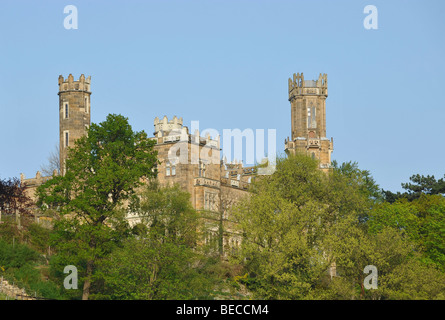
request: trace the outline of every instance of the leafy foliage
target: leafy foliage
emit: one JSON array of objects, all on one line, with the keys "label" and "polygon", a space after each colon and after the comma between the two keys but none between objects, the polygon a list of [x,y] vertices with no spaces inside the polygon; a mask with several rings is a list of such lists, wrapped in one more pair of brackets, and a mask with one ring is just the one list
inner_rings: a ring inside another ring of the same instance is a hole
[{"label": "leafy foliage", "polygon": [[51,299],[57,299],[61,298],[60,289],[55,283],[49,280],[44,280],[43,281],[41,271],[35,267],[43,262],[43,257],[36,251],[22,243],[18,243],[12,244],[0,239],[0,273],[12,283],[24,289],[30,294]]},{"label": "leafy foliage", "polygon": [[357,181],[348,178],[337,169],[328,175],[319,170],[317,162],[303,155],[297,155],[277,160],[277,169],[274,174],[258,180],[253,184],[251,197],[239,205],[235,213],[244,235],[241,259],[247,261],[246,266],[254,278],[254,288],[258,297],[272,299],[302,299],[308,295],[317,281],[327,276],[330,267],[334,260],[334,244],[342,241],[343,235],[353,226],[358,227],[359,221],[358,217],[366,215],[368,200],[364,193],[352,191],[358,187]]},{"label": "leafy foliage", "polygon": [[83,284],[83,299],[88,299],[94,276],[95,264],[108,254],[117,243],[129,232],[127,224],[124,218],[125,213],[121,209],[125,201],[135,197],[135,190],[143,184],[143,178],[149,178],[156,175],[155,166],[157,162],[156,153],[153,149],[154,141],[148,139],[144,131],[134,132],[129,124],[128,119],[120,115],[109,114],[105,121],[99,124],[92,124],[87,135],[77,140],[73,149],[69,149],[66,161],[66,172],[64,176],[54,177],[38,188],[39,199],[38,204],[44,209],[48,207],[57,210],[61,216],[60,220],[55,223],[52,238],[52,243],[60,256],[58,260],[78,266]]},{"label": "leafy foliage", "polygon": [[[196,299],[209,297],[212,289],[212,278],[207,268],[208,258],[201,254],[196,246],[199,235],[199,216],[190,204],[190,195],[186,192],[182,191],[178,186],[161,188],[155,183],[149,185],[141,194],[140,202],[133,207],[143,218],[144,223],[135,226],[137,236],[128,238],[122,247],[116,249],[101,265],[101,276],[103,280],[103,290],[94,297],[104,299]],[[147,224],[148,228],[140,227]]]},{"label": "leafy foliage", "polygon": [[0,266],[6,269],[9,268],[20,268],[27,264],[37,262],[41,256],[38,253],[31,249],[27,246],[19,243],[13,245],[8,243],[1,239],[0,240]]},{"label": "leafy foliage", "polygon": [[[442,268],[444,241],[443,199],[439,196],[424,196],[413,202],[402,201],[392,204],[382,201],[375,182],[368,172],[360,170],[356,164],[348,163],[337,165],[328,173],[321,172],[316,161],[299,154],[277,161],[277,169],[274,174],[257,179],[253,184],[251,197],[245,199],[235,210],[244,237],[238,262],[244,265],[249,274],[248,286],[256,298],[267,299],[444,299],[445,282],[435,283],[434,278],[443,279],[445,275]],[[378,268],[378,289],[368,290],[364,287],[365,276],[364,268],[369,264]],[[429,276],[421,278],[422,271]]]},{"label": "leafy foliage", "polygon": [[49,243],[51,230],[40,225],[36,223],[31,223],[27,228],[25,239],[30,245],[32,247],[38,251],[42,253],[44,253],[47,251]]},{"label": "leafy foliage", "polygon": [[21,185],[20,179],[15,178],[9,179],[0,179],[0,209],[3,215],[4,214],[10,215],[18,212],[22,215],[30,214],[28,210],[31,206],[31,199],[27,196],[26,191],[26,187]]},{"label": "leafy foliage", "polygon": [[445,177],[437,180],[434,175],[430,176],[429,175],[425,176],[417,174],[410,177],[411,183],[401,183],[402,186],[406,191],[403,193],[400,192],[394,193],[388,190],[382,190],[382,192],[386,201],[392,203],[399,199],[406,199],[410,201],[420,198],[422,194],[431,195],[440,195],[445,196]]},{"label": "leafy foliage", "polygon": [[375,208],[372,214],[369,224],[370,232],[375,233],[385,227],[390,227],[396,229],[403,235],[410,239],[417,245],[417,249],[421,254],[421,258],[423,262],[436,265],[440,270],[445,271],[445,198],[437,195],[423,195],[409,203],[406,199],[399,200],[391,204],[386,202]]}]

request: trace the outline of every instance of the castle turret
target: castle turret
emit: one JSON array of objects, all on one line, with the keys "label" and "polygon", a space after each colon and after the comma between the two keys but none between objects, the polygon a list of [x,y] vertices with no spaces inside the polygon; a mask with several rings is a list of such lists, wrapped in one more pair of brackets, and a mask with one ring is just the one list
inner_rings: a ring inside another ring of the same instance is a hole
[{"label": "castle turret", "polygon": [[75,141],[86,134],[90,124],[90,115],[91,111],[90,106],[90,99],[91,93],[90,89],[91,79],[91,75],[87,78],[82,74],[79,79],[80,80],[75,81],[71,73],[66,80],[61,74],[58,79],[59,89],[59,111],[60,161],[61,175],[65,175],[65,161],[67,154],[67,149],[74,146]]},{"label": "castle turret", "polygon": [[289,100],[291,104],[291,139],[286,139],[285,144],[285,151],[294,153],[297,151],[301,152],[320,160],[320,168],[329,168],[331,161],[331,153],[333,149],[333,140],[326,139],[326,99],[328,95],[327,80],[327,74],[320,74],[317,80],[304,80],[304,74],[293,74],[293,79],[288,79],[289,91]]},{"label": "castle turret", "polygon": [[159,133],[161,133],[161,136],[165,136],[169,135],[170,132],[178,133],[182,131],[183,125],[183,121],[182,117],[178,119],[175,115],[172,120],[168,120],[167,116],[164,116],[162,120],[160,120],[157,116],[154,120],[154,136],[158,136]]}]

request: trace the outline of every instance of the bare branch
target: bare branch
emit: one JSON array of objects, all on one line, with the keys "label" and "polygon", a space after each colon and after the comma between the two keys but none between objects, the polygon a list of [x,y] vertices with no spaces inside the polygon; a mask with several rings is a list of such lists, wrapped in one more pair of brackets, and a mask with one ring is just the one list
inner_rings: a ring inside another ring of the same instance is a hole
[{"label": "bare branch", "polygon": [[41,165],[41,171],[43,176],[52,176],[55,169],[59,175],[60,171],[60,157],[59,146],[60,145],[56,144],[53,151],[50,152],[50,154],[47,159],[49,159],[47,163],[43,165]]}]

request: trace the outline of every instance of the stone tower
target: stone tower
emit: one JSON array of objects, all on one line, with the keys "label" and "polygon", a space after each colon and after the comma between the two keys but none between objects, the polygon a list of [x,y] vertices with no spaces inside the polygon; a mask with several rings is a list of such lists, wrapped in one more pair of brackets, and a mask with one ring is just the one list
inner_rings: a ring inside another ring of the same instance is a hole
[{"label": "stone tower", "polygon": [[333,150],[333,139],[329,140],[326,136],[326,99],[328,95],[327,78],[327,74],[320,74],[318,80],[304,80],[304,74],[293,74],[293,79],[289,79],[289,100],[291,104],[291,139],[287,138],[285,142],[285,149],[287,153],[301,152],[319,160],[321,169],[329,169],[331,161],[331,153]]},{"label": "stone tower", "polygon": [[60,139],[59,143],[60,151],[60,161],[61,175],[65,175],[65,162],[68,147],[73,147],[76,140],[85,135],[90,125],[90,116],[91,112],[90,107],[90,100],[91,92],[90,90],[91,76],[87,78],[82,74],[79,79],[80,80],[75,81],[71,73],[66,80],[61,74],[58,79],[59,89],[59,131]]}]

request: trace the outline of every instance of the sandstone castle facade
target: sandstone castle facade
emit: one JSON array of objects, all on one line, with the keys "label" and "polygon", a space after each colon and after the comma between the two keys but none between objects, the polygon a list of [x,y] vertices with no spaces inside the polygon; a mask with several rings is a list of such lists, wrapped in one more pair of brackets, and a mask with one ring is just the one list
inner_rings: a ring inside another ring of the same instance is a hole
[{"label": "sandstone castle facade", "polygon": [[[238,200],[246,195],[251,179],[258,174],[256,167],[244,167],[242,162],[228,162],[225,158],[221,160],[220,137],[212,138],[208,135],[201,138],[199,131],[191,133],[183,123],[183,119],[175,116],[169,120],[165,115],[162,119],[154,118],[154,130],[152,139],[156,141],[155,149],[159,155],[158,178],[161,185],[177,184],[190,193],[193,207],[202,212],[205,219],[206,242],[217,242],[220,252],[228,252],[237,248],[242,238],[234,230],[229,208]],[[301,152],[319,160],[321,170],[327,170],[330,166],[334,140],[326,138],[326,100],[328,93],[326,74],[320,75],[318,80],[304,80],[303,74],[293,74],[293,79],[289,79],[289,99],[291,106],[291,138],[285,140],[285,153]],[[91,77],[86,78],[83,74],[75,81],[71,73],[66,80],[62,75],[58,78],[59,92],[59,146],[60,172],[53,173],[63,175],[65,171],[65,161],[68,148],[74,146],[74,141],[86,134],[91,122]],[[27,179],[21,174],[21,184],[27,186],[28,194],[34,199],[35,188],[52,177],[42,177],[38,171],[35,178]],[[185,149],[186,161],[176,161],[171,152],[179,151],[183,154]],[[129,212],[127,218],[131,226],[138,223],[141,218]]]}]

